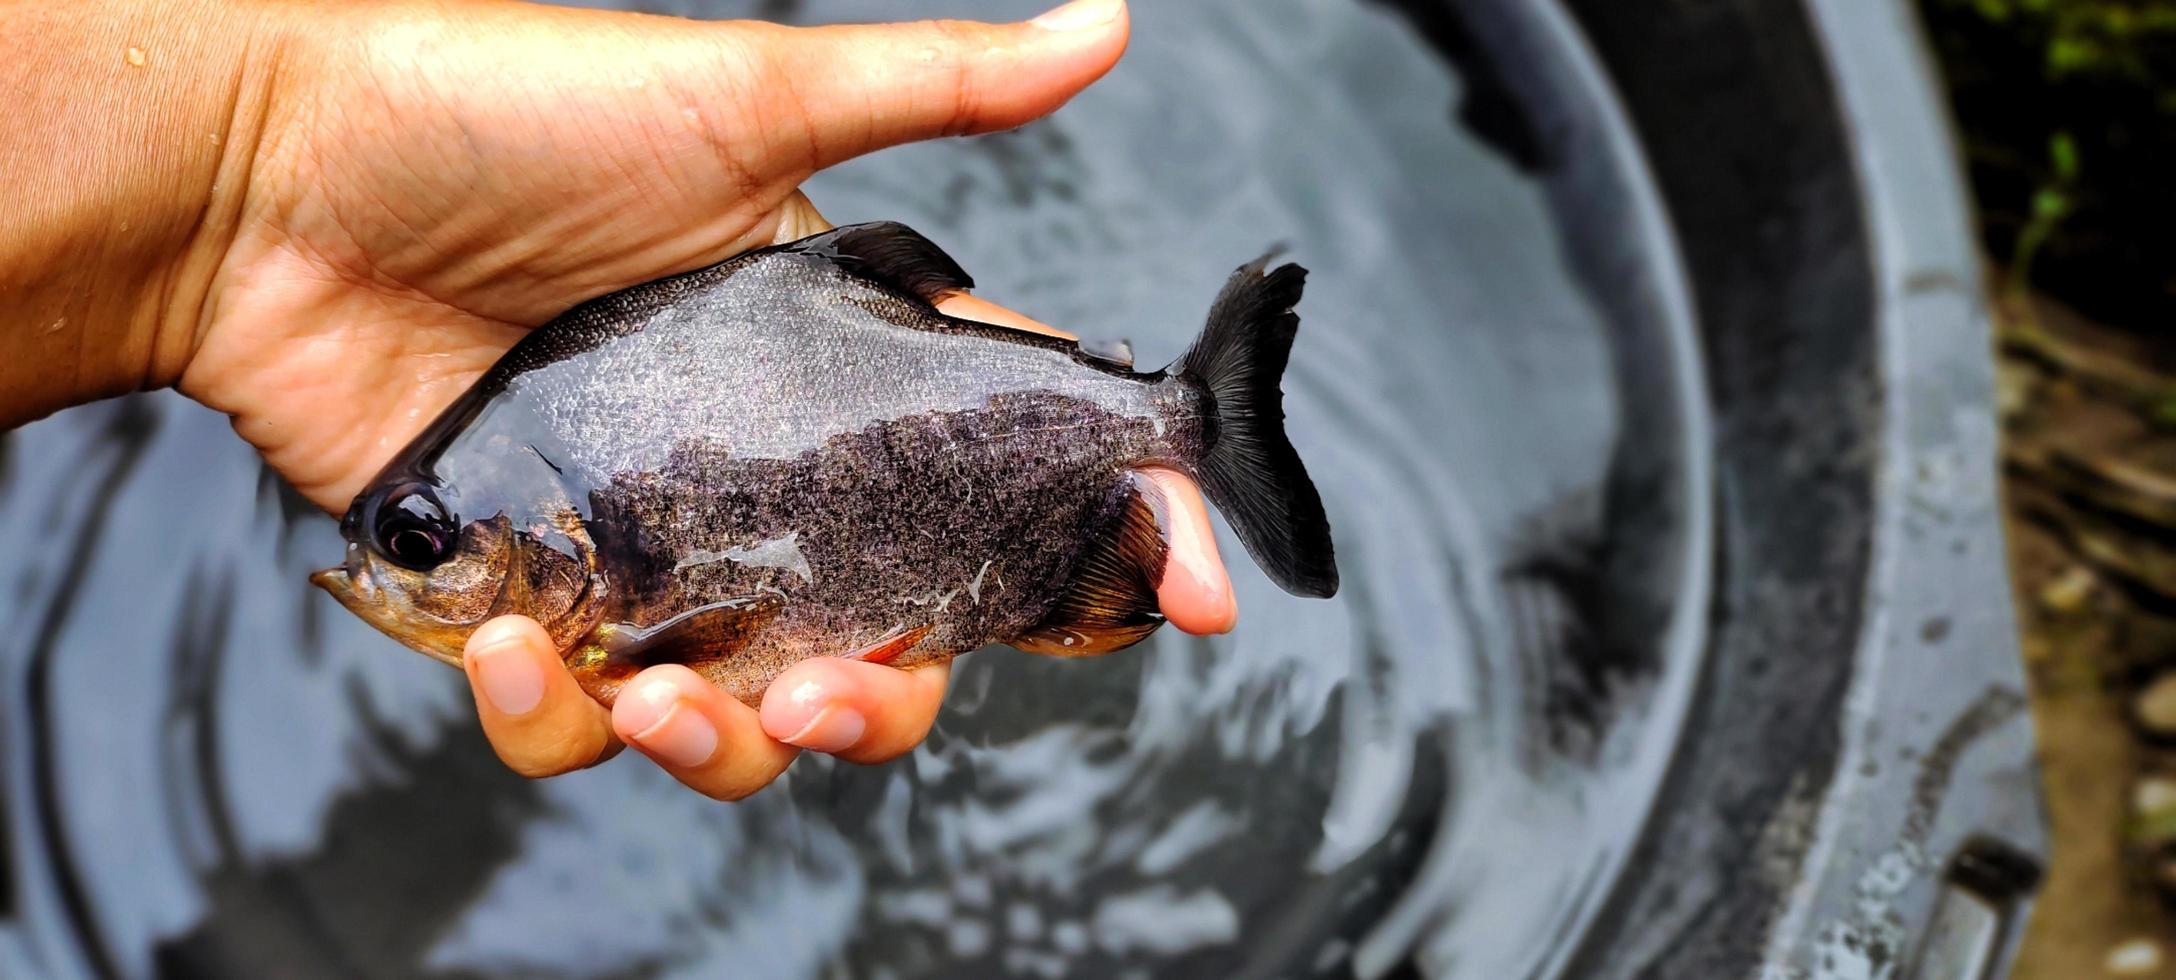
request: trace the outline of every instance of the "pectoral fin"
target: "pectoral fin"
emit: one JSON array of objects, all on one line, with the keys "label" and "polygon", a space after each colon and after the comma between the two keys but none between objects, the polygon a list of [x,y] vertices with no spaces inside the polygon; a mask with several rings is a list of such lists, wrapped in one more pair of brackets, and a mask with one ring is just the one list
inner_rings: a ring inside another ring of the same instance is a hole
[{"label": "pectoral fin", "polygon": [[1037,625],[1013,640],[1010,645],[1029,652],[1061,656],[1089,656],[1118,650],[1143,640],[1164,622],[1156,597],[1168,551],[1152,506],[1130,482],[1118,507],[1118,515],[1108,536],[1090,547],[1077,566],[1069,590]]},{"label": "pectoral fin", "polygon": [[748,637],[777,615],[784,602],[778,595],[768,593],[734,598],[701,606],[649,627],[613,623],[598,630],[598,639],[609,662],[633,671],[667,662],[685,664],[727,657],[746,644]]}]

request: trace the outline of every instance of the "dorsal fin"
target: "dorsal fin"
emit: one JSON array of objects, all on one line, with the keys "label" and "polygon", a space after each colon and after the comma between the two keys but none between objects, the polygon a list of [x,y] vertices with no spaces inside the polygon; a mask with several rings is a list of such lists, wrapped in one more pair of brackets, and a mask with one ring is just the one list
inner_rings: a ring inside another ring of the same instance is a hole
[{"label": "dorsal fin", "polygon": [[898,222],[884,221],[845,226],[789,244],[784,250],[822,256],[855,273],[873,279],[934,305],[942,296],[974,287],[972,278],[944,251],[914,230]]}]

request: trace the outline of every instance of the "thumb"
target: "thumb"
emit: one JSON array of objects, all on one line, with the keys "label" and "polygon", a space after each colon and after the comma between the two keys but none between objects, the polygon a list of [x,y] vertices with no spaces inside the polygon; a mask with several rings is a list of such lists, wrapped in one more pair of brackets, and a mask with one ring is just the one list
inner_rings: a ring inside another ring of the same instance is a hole
[{"label": "thumb", "polygon": [[736,25],[761,33],[750,46],[760,78],[796,95],[799,119],[772,120],[777,125],[799,125],[808,144],[810,170],[819,170],[855,156],[905,142],[1014,128],[1054,111],[1113,67],[1126,46],[1129,24],[1125,0],[1073,0],[1030,21],[1008,24],[949,21],[801,28]]}]

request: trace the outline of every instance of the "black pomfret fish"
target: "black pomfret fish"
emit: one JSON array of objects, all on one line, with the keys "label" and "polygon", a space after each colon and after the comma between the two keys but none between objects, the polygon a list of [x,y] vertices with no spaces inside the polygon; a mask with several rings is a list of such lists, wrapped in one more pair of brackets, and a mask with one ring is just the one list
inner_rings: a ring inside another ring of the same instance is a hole
[{"label": "black pomfret fish", "polygon": [[457,665],[467,636],[489,617],[518,612],[541,622],[588,693],[609,705],[623,682],[646,665],[681,662],[750,704],[783,669],[809,656],[844,655],[911,668],[996,642],[1060,656],[1104,653],[1138,642],[1162,623],[1155,595],[1166,557],[1153,497],[1133,471],[1160,465],[1195,478],[1266,572],[1291,593],[1329,597],[1338,585],[1329,530],[1318,496],[1283,431],[1281,384],[1306,270],[1258,261],[1234,273],[1192,349],[1163,372],[1134,373],[1127,353],[946,316],[932,302],[973,283],[946,254],[902,224],[849,226],[588,301],[528,334],[359,493],[343,521],[347,562],[312,577],[364,620],[421,652]]}]

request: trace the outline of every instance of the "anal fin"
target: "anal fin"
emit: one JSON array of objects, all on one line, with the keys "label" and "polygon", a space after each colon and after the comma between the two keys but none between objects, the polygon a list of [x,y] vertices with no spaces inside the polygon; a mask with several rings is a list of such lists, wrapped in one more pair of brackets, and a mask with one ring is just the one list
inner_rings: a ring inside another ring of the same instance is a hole
[{"label": "anal fin", "polygon": [[1116,517],[1104,539],[1091,545],[1079,561],[1067,591],[1038,624],[1010,642],[1011,646],[1030,652],[1060,656],[1089,656],[1115,651],[1143,640],[1164,623],[1156,597],[1168,551],[1154,509],[1137,484],[1129,481],[1118,503]]}]

